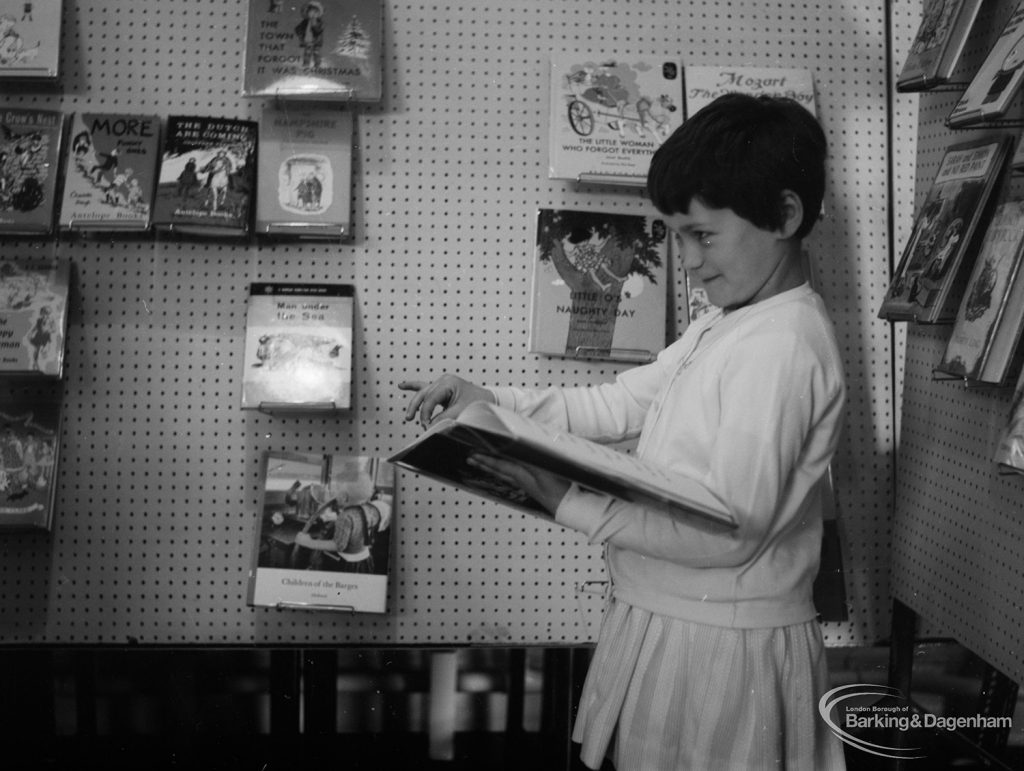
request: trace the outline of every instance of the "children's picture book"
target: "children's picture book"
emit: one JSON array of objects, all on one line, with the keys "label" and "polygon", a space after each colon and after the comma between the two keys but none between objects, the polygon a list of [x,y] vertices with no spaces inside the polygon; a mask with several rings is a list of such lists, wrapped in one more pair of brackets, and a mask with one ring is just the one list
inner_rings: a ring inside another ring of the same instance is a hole
[{"label": "children's picture book", "polygon": [[0,390],[0,530],[52,530],[59,458],[61,421],[63,412],[61,395],[51,388],[25,387],[19,384],[4,383]]},{"label": "children's picture book", "polygon": [[683,121],[682,67],[679,60],[631,55],[594,55],[555,51],[550,54],[549,178],[601,183],[645,186],[650,159],[657,148]]},{"label": "children's picture book", "polygon": [[0,0],[0,81],[9,79],[54,80],[59,74],[62,19],[62,0],[36,0],[30,3],[19,0]]},{"label": "children's picture book", "polygon": [[668,255],[667,229],[661,219],[640,215],[542,208],[537,215],[536,250],[533,270],[529,349],[531,353],[586,359],[601,359],[644,362],[653,360],[666,344],[666,267]]},{"label": "children's picture book", "polygon": [[490,403],[474,401],[455,418],[438,420],[414,441],[388,458],[390,463],[531,514],[551,519],[540,504],[515,487],[466,460],[473,454],[503,458],[544,469],[580,486],[626,500],[671,511],[674,515],[698,528],[714,532],[723,532],[737,527],[735,520],[715,494],[697,482],[605,445],[559,431],[553,431],[541,423]]},{"label": "children's picture book", "polygon": [[1020,270],[1024,254],[1024,201],[1006,201],[998,206],[986,231],[969,280],[938,371],[984,383],[1004,385],[1017,374],[1012,371],[1024,321],[1024,271]]},{"label": "children's picture book", "polygon": [[255,188],[258,130],[257,122],[233,118],[173,115],[168,118],[164,134],[152,222],[160,230],[190,234],[222,236],[242,236],[251,232]]},{"label": "children's picture book", "polygon": [[897,90],[901,92],[916,92],[929,90],[949,83],[981,8],[982,0],[925,0],[922,12],[922,17],[904,64],[897,79]]},{"label": "children's picture book", "polygon": [[331,107],[296,109],[283,102],[266,105],[260,122],[256,232],[264,235],[299,238],[339,239],[350,235],[351,229],[353,119],[351,112]]},{"label": "children's picture book", "polygon": [[952,128],[974,125],[1002,117],[1017,93],[1024,74],[1024,2],[1019,2],[1015,7],[1000,36],[990,50],[981,66],[947,118],[946,124]]},{"label": "children's picture book", "polygon": [[258,282],[250,284],[246,321],[242,384],[242,408],[278,412],[317,412],[346,410],[352,406],[354,286],[346,284],[319,284]]},{"label": "children's picture book", "polygon": [[251,97],[270,97],[288,99],[378,102],[382,95],[383,0],[314,0],[309,2],[282,0],[249,0],[249,6],[242,94]]},{"label": "children's picture book", "polygon": [[814,82],[811,70],[804,68],[763,67],[751,66],[721,66],[687,65],[684,71],[685,83],[685,113],[688,118],[717,98],[727,93],[741,93],[759,96],[788,97],[798,102],[810,112],[816,115],[816,103]]},{"label": "children's picture book", "polygon": [[262,453],[259,476],[261,492],[248,586],[248,605],[268,607],[386,613],[395,501],[395,468],[377,457],[328,454],[324,455],[267,451]]},{"label": "children's picture book", "polygon": [[66,331],[67,327],[70,277],[70,261],[66,259],[38,260],[0,259],[0,373],[10,375],[40,375],[59,379],[63,373]]},{"label": "children's picture book", "polygon": [[994,460],[997,465],[997,469],[1000,474],[1015,474],[1024,475],[1024,370],[1017,379],[1007,418],[1007,422],[1000,435],[994,455]]},{"label": "children's picture book", "polygon": [[43,235],[51,233],[53,229],[60,155],[63,136],[64,116],[60,111],[16,108],[0,108],[0,234],[14,234]]},{"label": "children's picture book", "polygon": [[983,232],[991,213],[990,198],[1005,166],[1012,138],[1007,135],[966,141],[948,147],[924,202],[916,216],[914,226],[879,312],[879,317],[891,320],[909,320],[924,323],[948,323],[955,319],[978,247],[976,235]]},{"label": "children's picture book", "polygon": [[77,113],[71,118],[69,137],[64,155],[64,184],[58,222],[62,230],[145,230],[149,228],[160,148],[160,120],[158,116],[105,113]]}]

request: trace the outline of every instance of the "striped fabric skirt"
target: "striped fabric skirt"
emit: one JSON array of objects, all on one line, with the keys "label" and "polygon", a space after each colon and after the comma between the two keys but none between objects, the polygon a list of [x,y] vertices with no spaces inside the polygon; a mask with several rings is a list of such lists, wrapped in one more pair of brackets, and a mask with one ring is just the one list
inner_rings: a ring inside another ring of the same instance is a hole
[{"label": "striped fabric skirt", "polygon": [[581,759],[588,768],[598,769],[607,755],[617,771],[745,771],[756,769],[803,771],[840,771],[845,768],[842,745],[818,716],[817,700],[828,688],[828,674],[820,628],[816,621],[779,628],[735,629],[705,625],[653,614],[613,599],[603,618],[600,638],[587,675],[572,739],[582,744]]}]

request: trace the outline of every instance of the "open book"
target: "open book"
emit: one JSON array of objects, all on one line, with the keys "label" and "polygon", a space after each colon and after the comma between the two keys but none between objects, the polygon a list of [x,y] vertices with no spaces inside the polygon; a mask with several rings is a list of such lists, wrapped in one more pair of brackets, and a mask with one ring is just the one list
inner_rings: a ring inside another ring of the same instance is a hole
[{"label": "open book", "polygon": [[616,450],[563,432],[553,431],[533,420],[486,402],[470,404],[457,418],[439,421],[412,443],[389,458],[391,463],[529,513],[547,515],[545,510],[521,490],[467,463],[467,457],[476,453],[509,459],[546,470],[588,489],[640,504],[667,510],[698,528],[719,532],[736,528],[736,523],[723,503],[712,493],[698,483]]}]

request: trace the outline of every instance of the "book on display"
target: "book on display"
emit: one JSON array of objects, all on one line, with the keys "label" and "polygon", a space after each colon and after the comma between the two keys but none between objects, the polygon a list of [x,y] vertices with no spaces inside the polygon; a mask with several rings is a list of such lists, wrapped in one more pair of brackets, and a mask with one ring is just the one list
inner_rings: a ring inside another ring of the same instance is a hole
[{"label": "book on display", "polygon": [[288,99],[378,102],[382,95],[383,0],[324,0],[308,2],[285,0],[249,0],[242,93],[246,96]]},{"label": "book on display", "polygon": [[296,453],[265,451],[261,457],[259,476],[260,501],[256,516],[247,597],[249,606],[382,613],[386,612],[395,501],[395,468],[377,457],[348,455]]},{"label": "book on display", "polygon": [[250,284],[246,320],[242,383],[242,408],[284,413],[314,413],[346,410],[352,406],[354,286],[346,284],[324,284],[257,282]]},{"label": "book on display", "polygon": [[557,51],[550,54],[549,178],[644,187],[651,157],[664,140],[681,124],[683,119],[682,67],[679,60],[631,54],[585,54]]},{"label": "book on display", "polygon": [[586,359],[602,359],[641,362],[653,360],[666,344],[666,267],[668,251],[667,231],[662,219],[643,215],[559,209],[541,209],[538,213],[532,285],[529,349],[531,353]]}]

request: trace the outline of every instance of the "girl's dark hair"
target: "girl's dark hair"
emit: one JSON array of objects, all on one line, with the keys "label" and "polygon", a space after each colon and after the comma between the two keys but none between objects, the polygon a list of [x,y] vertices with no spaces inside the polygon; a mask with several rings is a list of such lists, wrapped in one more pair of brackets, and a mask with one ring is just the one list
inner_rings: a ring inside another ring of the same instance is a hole
[{"label": "girl's dark hair", "polygon": [[803,207],[803,220],[794,236],[800,239],[810,232],[820,213],[824,192],[827,143],[821,126],[810,112],[792,99],[726,93],[686,120],[656,151],[650,164],[647,186],[652,202],[662,214],[686,213],[694,197],[709,208],[728,208],[761,229],[776,230],[783,224],[782,192],[788,189],[800,197]]}]

